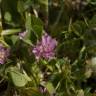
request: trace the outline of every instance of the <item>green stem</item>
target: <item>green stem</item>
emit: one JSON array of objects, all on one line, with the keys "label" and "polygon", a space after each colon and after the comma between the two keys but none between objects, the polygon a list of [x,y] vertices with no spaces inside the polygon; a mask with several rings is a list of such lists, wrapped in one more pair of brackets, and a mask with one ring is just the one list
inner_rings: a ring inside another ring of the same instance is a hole
[{"label": "green stem", "polygon": [[63,12],[64,6],[63,2],[62,1],[61,8],[57,17],[56,21],[53,25],[54,29],[56,27],[59,22]]},{"label": "green stem", "polygon": [[38,87],[38,83],[36,77],[34,75],[32,70],[31,69],[31,74],[33,79],[34,79],[36,87]]},{"label": "green stem", "polygon": [[68,32],[71,32],[71,27],[72,21],[72,17],[70,17],[68,29]]},{"label": "green stem", "polygon": [[[0,8],[0,35],[1,37],[2,28],[3,30],[2,25],[2,16],[1,7]],[[1,6],[1,2],[0,1],[0,6]]]}]

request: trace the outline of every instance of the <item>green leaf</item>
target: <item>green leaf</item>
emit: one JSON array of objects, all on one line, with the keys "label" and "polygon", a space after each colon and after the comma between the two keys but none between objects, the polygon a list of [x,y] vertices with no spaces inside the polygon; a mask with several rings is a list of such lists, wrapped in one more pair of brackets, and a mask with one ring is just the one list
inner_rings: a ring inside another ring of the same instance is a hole
[{"label": "green leaf", "polygon": [[90,29],[91,28],[96,27],[96,16],[95,14],[89,22]]},{"label": "green leaf", "polygon": [[91,88],[89,87],[87,87],[84,91],[84,96],[91,96],[90,92]]},{"label": "green leaf", "polygon": [[40,93],[38,89],[31,87],[32,88],[28,88],[21,90],[20,95],[21,96],[44,96],[44,95]]},{"label": "green leaf", "polygon": [[3,45],[4,44],[5,47],[9,47],[9,45],[1,38],[0,37],[0,41]]},{"label": "green leaf", "polygon": [[54,93],[55,90],[52,83],[51,82],[47,82],[45,86],[50,94]]},{"label": "green leaf", "polygon": [[26,85],[29,80],[28,80],[24,74],[20,73],[18,69],[15,67],[10,67],[8,71],[10,77],[14,85],[18,87],[22,87]]},{"label": "green leaf", "polygon": [[31,15],[32,19],[31,20],[33,27],[34,25],[43,26],[43,23],[41,19],[36,17],[33,15]]},{"label": "green leaf", "polygon": [[48,6],[48,0],[40,0],[39,2],[47,6]]},{"label": "green leaf", "polygon": [[90,64],[91,62],[91,66],[90,66],[94,75],[96,76],[96,57],[92,57],[91,60]]},{"label": "green leaf", "polygon": [[25,43],[32,46],[33,45],[30,39],[22,39]]},{"label": "green leaf", "polygon": [[19,37],[15,35],[13,35],[12,34],[11,39],[14,45],[15,43],[16,45],[16,43],[19,39]]},{"label": "green leaf", "polygon": [[81,88],[81,90],[78,90],[78,92],[77,96],[84,96],[84,92]]},{"label": "green leaf", "polygon": [[26,39],[30,39],[32,27],[31,20],[31,14],[27,12],[26,13],[26,23],[25,24],[27,32],[26,36],[24,38]]},{"label": "green leaf", "polygon": [[92,74],[92,69],[90,68],[91,69],[87,69],[85,73],[85,77],[88,78],[90,78]]},{"label": "green leaf", "polygon": [[12,19],[12,17],[10,13],[9,12],[5,12],[4,19],[7,21],[11,21]]},{"label": "green leaf", "polygon": [[21,29],[6,29],[8,30],[3,30],[1,34],[2,35],[10,35],[15,34],[21,32]]},{"label": "green leaf", "polygon": [[37,37],[40,38],[42,36],[43,28],[42,26],[35,25],[32,27],[34,31],[35,32]]},{"label": "green leaf", "polygon": [[18,11],[20,14],[24,12],[25,8],[24,7],[24,2],[22,0],[18,0],[17,7]]}]

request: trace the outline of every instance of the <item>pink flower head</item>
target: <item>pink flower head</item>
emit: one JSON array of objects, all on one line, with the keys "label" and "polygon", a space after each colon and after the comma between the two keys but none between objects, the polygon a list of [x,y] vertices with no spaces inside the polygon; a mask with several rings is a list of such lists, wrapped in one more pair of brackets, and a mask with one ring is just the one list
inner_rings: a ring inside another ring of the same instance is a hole
[{"label": "pink flower head", "polygon": [[20,32],[19,34],[19,38],[22,39],[24,38],[27,32],[25,30],[24,32]]},{"label": "pink flower head", "polygon": [[41,41],[37,43],[37,45],[33,48],[32,52],[33,52],[37,60],[41,58],[49,59],[49,60],[53,58],[54,58],[55,54],[55,47],[57,46],[57,42],[54,38],[53,40],[51,36],[49,36],[46,32],[42,37]]},{"label": "pink flower head", "polygon": [[10,52],[9,48],[5,48],[3,44],[0,43],[0,64],[4,64],[6,61],[9,55],[9,50]]}]

